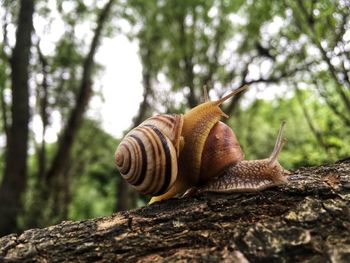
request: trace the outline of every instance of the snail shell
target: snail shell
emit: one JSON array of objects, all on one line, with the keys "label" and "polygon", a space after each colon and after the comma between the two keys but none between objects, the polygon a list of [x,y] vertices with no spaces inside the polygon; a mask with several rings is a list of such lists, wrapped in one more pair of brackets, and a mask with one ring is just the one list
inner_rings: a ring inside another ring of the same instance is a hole
[{"label": "snail shell", "polygon": [[231,128],[227,125],[220,121],[214,125],[209,134],[205,143],[202,155],[201,162],[200,180],[200,184],[206,183],[206,182],[220,174],[224,169],[230,165],[233,165],[243,160],[244,160],[244,153],[234,133]]},{"label": "snail shell", "polygon": [[183,114],[173,115],[164,114],[151,117],[145,121],[128,133],[118,147],[115,154],[115,159],[117,167],[124,179],[129,183],[138,191],[144,194],[160,195],[166,192],[174,183],[177,177],[178,169],[177,157],[180,150],[181,132],[183,124]]}]

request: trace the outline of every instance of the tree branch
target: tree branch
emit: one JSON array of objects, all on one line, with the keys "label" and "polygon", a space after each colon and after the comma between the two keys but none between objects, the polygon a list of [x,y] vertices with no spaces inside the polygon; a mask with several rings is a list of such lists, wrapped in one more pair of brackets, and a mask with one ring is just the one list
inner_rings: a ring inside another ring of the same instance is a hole
[{"label": "tree branch", "polygon": [[208,94],[212,86],[213,77],[217,70],[219,66],[219,54],[222,47],[223,41],[225,37],[227,27],[223,26],[223,22],[225,18],[225,16],[222,11],[222,5],[219,10],[219,12],[218,16],[220,20],[215,29],[215,33],[213,38],[214,46],[213,56],[210,60],[210,57],[208,57],[207,56],[209,69],[208,72],[201,82],[203,87],[206,86]]},{"label": "tree branch", "polygon": [[[334,39],[333,50],[341,40],[343,36],[346,31],[346,24],[347,24],[349,20],[348,19],[350,16],[350,12],[344,12],[346,13],[342,13],[342,20],[340,25],[337,31],[334,35]],[[349,9],[348,11],[350,11]]]},{"label": "tree branch", "polygon": [[144,65],[142,72],[143,92],[143,100],[140,105],[139,108],[138,114],[134,117],[133,122],[133,127],[134,127],[138,126],[141,122],[147,118],[149,114],[149,110],[150,106],[148,101],[150,97],[153,97],[152,75],[152,69],[151,71],[152,63],[152,43],[149,43],[144,45],[147,50],[143,51],[145,52],[140,52],[141,54],[141,58],[143,62],[142,64]]},{"label": "tree branch", "polygon": [[293,172],[287,185],[258,193],[242,194],[213,194],[205,193],[190,198],[172,199],[142,208],[84,221],[65,221],[58,225],[43,229],[34,229],[26,231],[20,235],[13,234],[0,238],[0,261],[11,262],[59,262],[63,261],[76,262],[200,262],[324,262],[348,262],[350,245],[349,227],[350,223],[349,211],[350,203],[350,161],[344,158],[344,162],[312,168],[302,168]]},{"label": "tree branch", "polygon": [[192,59],[192,55],[188,53],[188,46],[189,44],[186,35],[186,30],[185,19],[184,15],[180,14],[181,15],[178,15],[177,19],[179,26],[180,37],[179,42],[183,44],[183,56],[182,58],[184,63],[185,69],[184,67],[185,73],[184,71],[185,77],[185,83],[189,88],[189,93],[187,97],[188,105],[191,108],[197,106],[198,102],[195,95],[194,78],[193,66]]},{"label": "tree branch", "polygon": [[[305,24],[308,28],[310,33],[306,32],[300,24],[298,24],[299,28],[300,31],[306,33],[311,39],[319,50],[322,56],[323,60],[327,63],[329,70],[330,73],[335,82],[335,87],[348,111],[350,112],[350,100],[347,93],[346,92],[343,88],[343,86],[339,79],[337,75],[337,72],[335,68],[331,62],[328,56],[326,51],[322,46],[317,36],[315,29],[314,24],[310,23],[308,19],[309,15],[305,8],[303,2],[300,0],[296,0],[297,3],[304,16],[304,19],[302,18],[297,14],[299,12],[294,12],[296,17],[302,20],[304,20]],[[350,83],[348,83],[348,86],[350,86]]]},{"label": "tree branch", "polygon": [[[273,75],[266,78],[261,77],[257,79],[248,81],[245,80],[248,73],[249,62],[246,66],[244,71],[243,69],[243,71],[242,78],[240,86],[243,85],[249,85],[257,83],[277,83],[287,78],[291,77],[298,72],[302,71],[308,68],[309,66],[314,64],[316,62],[309,62],[299,66],[298,66],[290,70],[282,72],[281,74],[277,76],[273,76]],[[233,112],[238,104],[239,101],[243,95],[246,91],[244,91],[234,96],[229,105],[225,110],[225,112],[229,115]]]},{"label": "tree branch", "polygon": [[[246,90],[244,91],[239,93],[232,98],[230,104],[226,107],[224,111],[230,116],[234,111],[237,107],[239,101],[243,96],[246,91]],[[242,85],[246,84],[246,78],[249,72],[248,68],[249,68],[250,63],[247,63],[244,68],[241,75],[241,82],[239,86],[244,86]],[[233,72],[232,70],[230,75],[232,76],[234,75]],[[252,59],[253,60],[254,56]]]},{"label": "tree branch", "polygon": [[40,46],[40,42],[38,42],[36,46],[42,70],[43,78],[41,85],[42,91],[39,91],[39,109],[43,127],[42,136],[42,140],[38,155],[38,163],[39,169],[38,176],[40,181],[44,179],[46,168],[46,160],[47,162],[46,153],[46,143],[45,138],[46,130],[48,123],[48,114],[47,110],[48,104],[48,79],[47,81],[48,73],[48,64],[47,60],[41,51]]},{"label": "tree branch", "polygon": [[[0,88],[0,100],[2,115],[1,114],[2,120],[3,128],[5,132],[6,138],[10,137],[9,136],[9,128],[8,117],[7,110],[8,112],[7,104],[5,98],[5,88],[6,87],[2,86]],[[6,83],[6,80],[5,81]]]},{"label": "tree branch", "polygon": [[316,87],[316,88],[321,96],[325,101],[326,103],[336,116],[338,116],[343,122],[347,127],[350,127],[350,120],[342,111],[338,109],[339,106],[331,100],[330,96],[320,87],[319,80],[318,82],[315,78],[314,81],[313,81]]}]

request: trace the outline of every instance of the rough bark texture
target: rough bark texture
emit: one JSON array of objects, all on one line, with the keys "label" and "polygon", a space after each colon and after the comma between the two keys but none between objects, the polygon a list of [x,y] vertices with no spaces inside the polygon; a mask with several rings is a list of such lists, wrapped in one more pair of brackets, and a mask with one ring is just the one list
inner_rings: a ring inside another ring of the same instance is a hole
[{"label": "rough bark texture", "polygon": [[169,200],[142,208],[95,219],[77,222],[68,221],[48,228],[29,230],[20,235],[11,234],[0,239],[0,261],[43,262],[78,261],[133,262],[188,261],[215,262],[350,262],[350,159],[339,163],[312,168],[302,168],[294,172],[287,185],[255,194],[238,194],[224,195],[205,193],[189,198]]},{"label": "rough bark texture", "polygon": [[33,26],[34,0],[21,0],[16,35],[16,42],[11,59],[12,103],[11,107],[12,119],[10,128],[7,136],[7,142],[4,175],[0,188],[0,235],[10,233],[17,230],[17,225],[16,219],[21,209],[21,200],[22,194],[25,190],[27,182],[27,156],[28,142],[29,104],[29,93],[28,78],[29,74],[28,70],[29,64],[31,41],[31,37]]}]

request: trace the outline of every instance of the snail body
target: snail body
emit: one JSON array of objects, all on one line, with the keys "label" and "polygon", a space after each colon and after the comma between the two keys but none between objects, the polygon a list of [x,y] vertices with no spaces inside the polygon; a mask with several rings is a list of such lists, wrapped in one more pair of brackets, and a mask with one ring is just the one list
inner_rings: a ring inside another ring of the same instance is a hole
[{"label": "snail body", "polygon": [[269,158],[258,160],[243,160],[236,163],[228,165],[217,177],[215,177],[202,187],[197,190],[201,191],[216,192],[222,193],[243,192],[249,192],[260,191],[270,187],[281,185],[287,183],[287,175],[291,174],[278,163],[278,156],[282,149],[286,141],[282,139],[282,136],[285,122],[282,122],[279,130],[274,149]]},{"label": "snail body", "polygon": [[115,154],[116,164],[122,176],[126,180],[139,192],[152,195],[151,203],[170,198],[193,188],[198,188],[204,191],[224,192],[255,191],[280,184],[286,182],[286,170],[278,163],[277,158],[283,146],[282,134],[284,122],[281,126],[274,150],[270,157],[262,160],[244,161],[244,154],[234,133],[228,126],[220,121],[222,116],[226,116],[219,106],[225,101],[246,88],[245,86],[235,90],[226,96],[216,101],[207,101],[193,108],[184,115],[178,114],[171,115],[165,114],[152,117],[146,120],[127,134],[118,147]]}]

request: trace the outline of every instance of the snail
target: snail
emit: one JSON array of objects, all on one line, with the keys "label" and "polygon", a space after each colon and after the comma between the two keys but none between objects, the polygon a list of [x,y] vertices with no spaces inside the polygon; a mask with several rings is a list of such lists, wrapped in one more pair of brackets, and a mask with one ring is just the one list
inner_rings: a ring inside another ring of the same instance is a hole
[{"label": "snail", "polygon": [[258,191],[274,186],[286,183],[288,171],[281,166],[278,161],[278,156],[285,142],[282,138],[284,122],[280,126],[274,149],[270,157],[262,160],[244,160],[244,154],[234,133],[230,127],[220,121],[222,116],[228,117],[220,108],[221,104],[248,87],[242,86],[217,101],[209,101],[207,95],[205,102],[191,109],[185,114],[164,114],[151,117],[129,132],[121,142],[115,153],[115,159],[116,165],[122,177],[138,191],[144,194],[152,195],[151,203],[170,198],[176,195],[191,192],[191,189],[199,189],[200,191],[221,192],[225,193]]}]

